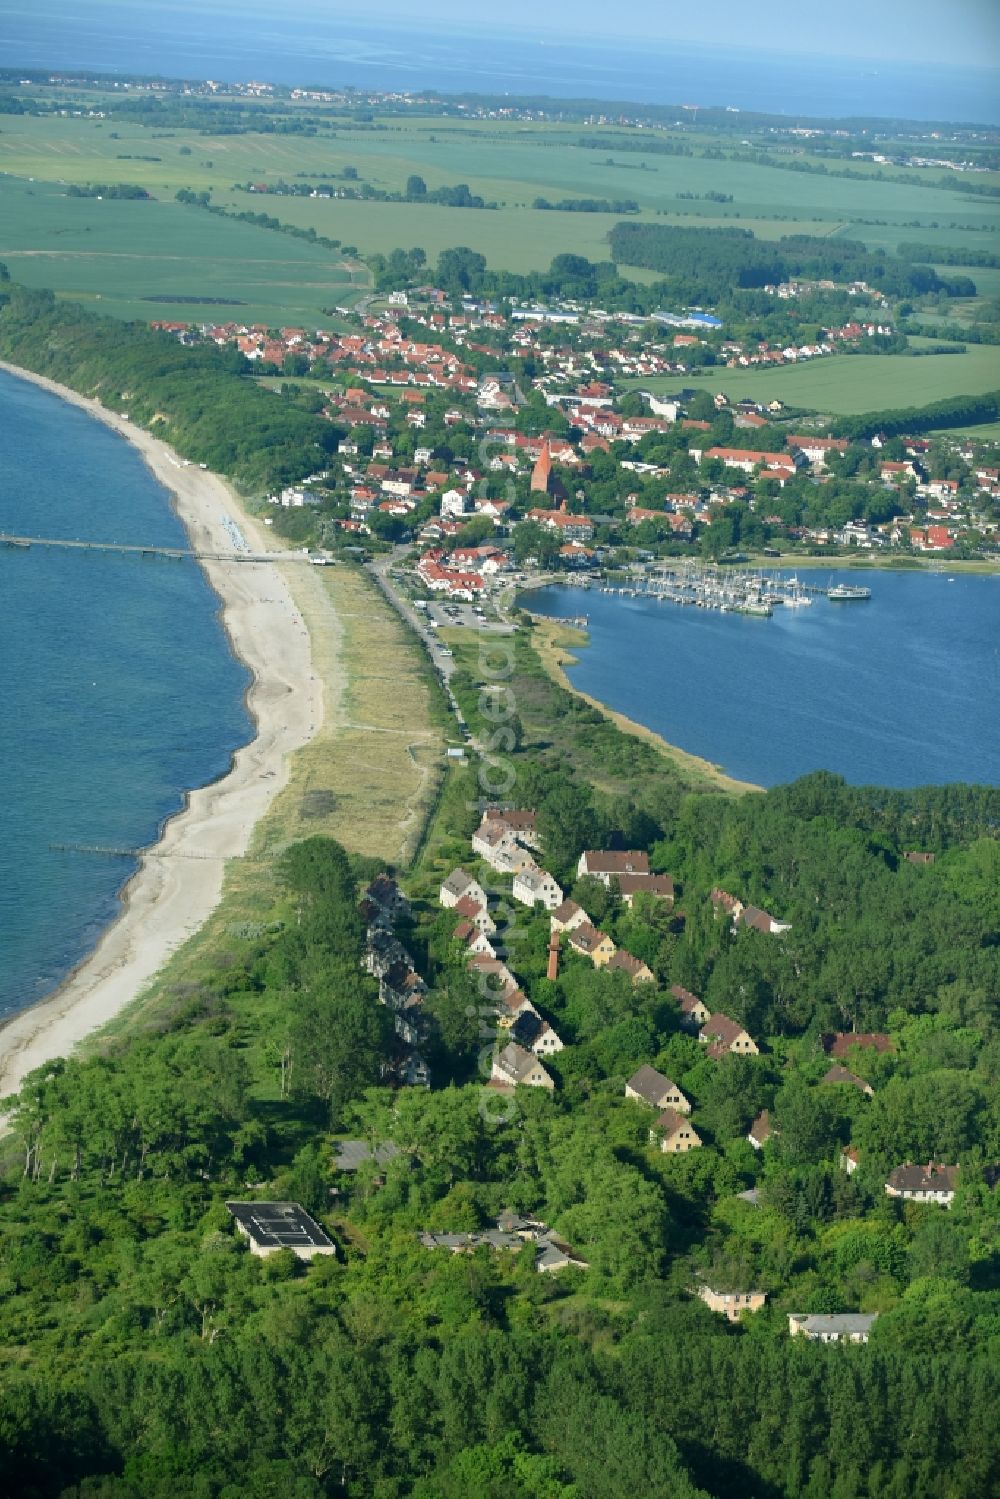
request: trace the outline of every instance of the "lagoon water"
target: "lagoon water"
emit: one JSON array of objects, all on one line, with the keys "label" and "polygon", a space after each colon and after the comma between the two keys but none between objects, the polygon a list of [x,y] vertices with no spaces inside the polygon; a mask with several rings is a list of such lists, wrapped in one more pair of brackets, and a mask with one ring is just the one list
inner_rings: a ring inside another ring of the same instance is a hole
[{"label": "lagoon water", "polygon": [[[232,753],[252,732],[243,698],[249,675],[233,655],[219,618],[219,602],[197,565],[102,553],[0,548],[0,1018],[42,997],[85,955],[120,908],[117,891],[136,866],[134,860],[57,850],[55,843],[134,849],[155,841],[162,821],[182,807],[186,790],[211,781],[227,771]],[[164,490],[129,444],[85,413],[34,386],[0,372],[0,532],[184,547],[185,534]]]},{"label": "lagoon water", "polygon": [[1000,785],[1000,575],[875,571],[862,574],[808,572],[804,581],[825,585],[829,579],[862,582],[873,589],[870,602],[836,603],[818,597],[810,608],[776,609],[770,619],[731,615],[574,587],[544,589],[525,598],[531,610],[552,616],[589,615],[590,642],[567,673],[575,686],[663,736],[667,741],[717,764],[734,777],[769,787],[821,768],[837,772],[854,784],[881,784],[894,787],[961,781]]}]

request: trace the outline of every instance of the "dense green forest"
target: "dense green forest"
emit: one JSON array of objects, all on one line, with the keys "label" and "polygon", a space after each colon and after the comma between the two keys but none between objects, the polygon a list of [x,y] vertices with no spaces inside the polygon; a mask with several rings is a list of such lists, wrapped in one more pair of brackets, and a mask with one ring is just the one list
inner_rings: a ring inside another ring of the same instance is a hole
[{"label": "dense green forest", "polygon": [[942,399],[922,407],[885,410],[837,418],[832,425],[833,431],[854,441],[882,433],[890,437],[995,421],[1000,415],[1000,390],[977,396],[961,396]]},{"label": "dense green forest", "polygon": [[[1000,793],[988,788],[856,789],[827,774],[743,798],[697,791],[657,753],[551,682],[522,628],[507,683],[518,708],[502,745],[520,804],[536,807],[546,863],[613,937],[651,965],[658,982],[640,986],[568,958],[555,981],[545,978],[548,913],[521,912],[506,959],[567,1046],[547,1063],[557,1090],[520,1089],[502,1116],[484,1105],[476,995],[436,893],[441,878],[469,856],[479,791],[474,769],[453,770],[418,864],[401,874],[412,908],[396,930],[428,982],[434,1088],[389,1090],[380,1081],[392,1027],[359,963],[366,935],[358,897],[379,866],[318,838],[288,849],[275,870],[273,902],[252,925],[228,928],[198,970],[98,1055],[44,1067],[26,1082],[3,1144],[0,1431],[7,1491],[30,1496],[376,1496],[380,1499],[615,1499],[634,1490],[671,1499],[985,1497],[996,1491],[1000,1201],[983,1168],[1000,1158],[1000,1038],[996,1027]],[[296,1199],[322,1220],[341,1252],[305,1268],[286,1251],[262,1262],[245,1252],[223,1203],[234,1196]],[[539,1276],[529,1255],[479,1249],[469,1257],[423,1248],[417,1232],[474,1230],[507,1208],[538,1215],[572,1241],[590,1268]],[[623,1081],[643,1061],[664,1069],[691,1099],[704,1147],[682,1157],[649,1148],[647,1111],[623,1097]],[[643,847],[678,886],[672,911],[575,879],[581,847]],[[753,1029],[761,1055],[715,1062],[679,1026],[668,984],[681,982]],[[963,1180],[953,1208],[899,1204],[883,1194],[884,1173],[903,1159],[961,1161]],[[823,1030],[888,1029],[895,1049],[851,1058],[875,1094],[824,1084]],[[868,1346],[826,1346],[788,1337],[787,1312],[857,1310],[879,1312]],[[454,688],[483,742],[498,742],[495,695],[472,647],[462,652]],[[718,883],[792,922],[780,940],[714,920],[707,894]],[[768,1292],[768,1306],[733,1326],[689,1293],[697,1282]],[[338,1173],[332,1153],[338,1133],[398,1148],[388,1164]],[[770,1108],[775,1137],[757,1154],[745,1136],[759,1109]],[[848,1140],[862,1161],[851,1177],[839,1165]],[[914,847],[936,858],[918,866],[903,858]]]},{"label": "dense green forest", "polygon": [[319,397],[288,390],[279,395],[261,389],[252,379],[252,368],[235,348],[183,347],[170,335],[90,313],[76,304],[59,302],[50,292],[29,290],[4,279],[0,293],[0,356],[100,400],[111,409],[124,412],[175,447],[179,453],[231,478],[247,490],[270,490],[300,479],[322,466],[326,455],[335,449],[340,433],[316,414]]},{"label": "dense green forest", "polygon": [[668,291],[662,283],[645,287],[621,277],[612,262],[591,262],[583,256],[568,253],[555,256],[548,270],[524,274],[487,268],[486,256],[463,246],[442,250],[432,270],[428,272],[425,251],[396,249],[386,255],[374,254],[367,258],[379,291],[390,291],[418,285],[432,276],[434,284],[452,296],[472,295],[519,299],[560,298],[598,301],[602,306],[639,313],[650,312],[661,305]]},{"label": "dense green forest", "polygon": [[774,242],[757,240],[750,230],[735,228],[704,229],[642,223],[620,223],[609,234],[614,262],[643,267],[665,274],[673,295],[690,302],[715,302],[732,290],[761,287],[798,277],[827,278],[839,281],[865,281],[890,297],[908,297],[939,291],[951,296],[975,296],[975,285],[967,276],[944,281],[932,267],[871,250],[860,241],[792,234]]},{"label": "dense green forest", "polygon": [[1000,268],[1000,256],[993,251],[962,247],[943,247],[920,242],[900,242],[897,247],[897,254],[904,259],[953,266],[993,268]]},{"label": "dense green forest", "polygon": [[[547,271],[522,274],[488,268],[486,257],[463,246],[441,252],[433,269],[433,282],[452,296],[467,294],[520,299],[559,298],[592,302],[615,310],[646,314],[671,303],[710,305],[724,311],[728,331],[756,329],[778,337],[793,316],[788,308],[759,290],[796,276],[845,283],[856,279],[889,296],[907,298],[936,293],[950,297],[975,296],[975,284],[966,276],[944,281],[932,267],[867,249],[861,242],[796,235],[774,242],[757,240],[751,231],[738,228],[703,229],[622,221],[610,232],[611,261],[596,263],[576,254],[556,255]],[[378,290],[391,291],[420,284],[429,275],[423,250],[398,250],[368,257]],[[857,303],[843,291],[817,292],[796,309],[795,318],[820,323],[855,312]],[[622,269],[635,266],[659,272],[663,279],[645,286],[629,280]],[[540,201],[534,203],[535,208],[597,208],[600,204]]]}]

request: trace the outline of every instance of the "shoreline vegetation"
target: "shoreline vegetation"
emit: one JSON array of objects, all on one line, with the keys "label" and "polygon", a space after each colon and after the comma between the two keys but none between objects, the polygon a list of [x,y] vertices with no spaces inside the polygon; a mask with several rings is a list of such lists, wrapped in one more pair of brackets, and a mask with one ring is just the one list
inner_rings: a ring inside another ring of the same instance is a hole
[{"label": "shoreline vegetation", "polygon": [[[439,789],[444,737],[443,721],[418,644],[366,575],[356,569],[272,565],[265,568],[207,562],[201,564],[222,604],[222,622],[233,650],[253,674],[247,697],[255,737],[235,752],[230,770],[219,780],[191,791],[121,891],[122,910],[95,947],[51,994],[0,1025],[0,1096],[14,1092],[31,1069],[68,1054],[83,1042],[142,1025],[145,1015],[232,930],[254,920],[273,903],[273,866],[290,843],[318,834],[337,839],[351,851],[405,863],[418,847]],[[170,496],[194,546],[231,547],[221,517],[234,520],[255,547],[273,549],[276,541],[246,510],[227,481],[195,465],[183,466],[167,444],[69,388],[2,360],[0,370],[32,382],[86,411],[133,443]],[[384,690],[388,674],[371,670],[366,659],[393,662],[391,695]]]},{"label": "shoreline vegetation", "polygon": [[[266,232],[177,202],[110,202],[24,188],[21,249],[85,262],[57,274],[130,324],[0,279],[0,352],[120,414],[92,410],[141,447],[161,436],[168,488],[191,483],[192,541],[223,510],[250,539],[276,531],[277,565],[221,565],[225,628],[263,695],[227,833],[236,848],[203,860],[205,831],[142,860],[152,905],[142,919],[134,880],[120,922],[149,971],[138,983],[90,962],[106,1017],[59,998],[21,1017],[45,1058],[0,1105],[0,1449],[10,1491],[41,1499],[291,1494],[299,1499],[605,1499],[609,1494],[952,1499],[956,1470],[970,1499],[987,1499],[998,1462],[992,1348],[1000,1303],[1000,1043],[996,1023],[1000,786],[855,786],[827,770],[754,789],[572,686],[566,668],[602,632],[581,598],[536,621],[496,555],[496,521],[509,524],[515,573],[537,582],[550,562],[574,585],[582,547],[623,565],[690,547],[705,562],[812,537],[902,510],[880,472],[905,446],[831,458],[830,483],[731,482],[701,444],[743,443],[737,406],[691,396],[687,421],[630,428],[634,481],[616,441],[584,445],[583,427],[623,432],[646,404],[615,389],[645,335],[623,325],[620,367],[589,330],[500,331],[475,303],[486,258],[459,241],[489,219],[501,259],[520,219],[427,208],[444,243],[388,253],[420,303],[365,297],[336,343],[299,313],[306,235],[356,222],[311,190],[334,167],[394,192],[419,143],[434,191],[446,161],[468,160],[473,187],[522,171],[491,195],[585,191],[648,193],[665,217],[680,197],[740,192],[760,212],[754,161],[704,140],[685,183],[669,171],[698,129],[687,120],[645,169],[553,139],[545,104],[542,166],[524,158],[522,120],[482,121],[482,153],[466,152],[468,121],[440,102],[408,146],[404,102],[385,120],[352,92],[335,118],[319,89],[280,109],[252,83],[243,101],[118,87],[104,108],[77,115],[76,82],[38,104],[12,81],[1,139],[42,134],[51,172],[83,184],[162,167],[161,188],[211,197],[225,176],[305,185],[281,207],[267,273],[225,252]],[[603,215],[541,213],[516,253],[535,260],[552,243],[553,272],[496,281],[499,295],[638,312],[646,299],[583,258]],[[736,285],[715,346],[859,313],[847,289],[786,310]],[[869,204],[773,183],[776,236],[818,197],[846,233]],[[917,188],[905,214],[880,183],[869,207],[914,229],[940,214]],[[971,503],[955,544],[974,553],[1000,517],[992,497]],[[695,512],[698,528],[635,518],[646,500]],[[764,139],[812,175],[818,142]],[[904,673],[911,641],[905,621],[879,639]],[[761,452],[776,453],[790,434],[760,411]],[[184,928],[181,903],[202,878],[212,897]],[[281,312],[244,335],[259,288]],[[970,500],[981,476],[963,457],[951,482]],[[927,747],[944,692],[906,737]],[[936,578],[902,593],[989,593]],[[551,407],[550,348],[570,400]],[[727,135],[742,141],[749,118],[720,113]],[[340,297],[333,263],[313,301]],[[693,310],[695,275],[669,301]],[[817,557],[811,581],[850,564]],[[950,442],[928,474],[948,478]],[[609,423],[586,395],[617,407]]]},{"label": "shoreline vegetation", "polygon": [[735,794],[763,791],[763,787],[728,776],[720,767],[705,759],[671,744],[660,735],[578,688],[572,682],[565,669],[578,661],[574,651],[589,645],[589,635],[584,631],[527,611],[532,619],[532,640],[543,668],[558,685],[586,703],[615,725],[619,730],[652,746],[676,769],[690,777],[695,784],[707,781],[712,788]]},{"label": "shoreline vegetation", "polygon": [[[152,981],[170,955],[201,927],[221,899],[226,862],[246,855],[254,827],[291,776],[290,756],[308,743],[324,720],[325,705],[332,707],[344,689],[335,672],[321,685],[313,666],[309,634],[303,622],[303,596],[317,580],[305,575],[293,585],[284,568],[200,562],[221,604],[221,621],[233,652],[252,673],[246,700],[253,727],[252,738],[234,752],[229,770],[218,780],[188,792],[182,809],[164,823],[158,840],[143,852],[139,868],[121,890],[122,910],[95,947],[49,997],[13,1015],[0,1029],[0,1094],[12,1093],[31,1069],[66,1054],[83,1039],[109,1022]],[[194,465],[183,466],[168,445],[68,387],[2,360],[0,370],[41,387],[80,408],[131,442],[170,497],[194,548],[224,551],[233,547],[224,522],[233,521],[261,550],[267,545],[262,528],[246,512],[225,480]],[[334,616],[333,600],[327,597],[326,610]]]}]

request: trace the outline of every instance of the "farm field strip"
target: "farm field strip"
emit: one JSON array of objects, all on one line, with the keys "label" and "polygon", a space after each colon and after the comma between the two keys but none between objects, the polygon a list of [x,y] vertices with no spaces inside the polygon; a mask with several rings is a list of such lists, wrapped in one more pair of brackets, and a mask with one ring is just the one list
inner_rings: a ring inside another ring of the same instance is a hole
[{"label": "farm field strip", "polygon": [[[233,222],[172,201],[71,199],[51,183],[27,184],[9,177],[0,180],[0,260],[6,259],[17,279],[30,286],[49,287],[62,297],[83,299],[114,315],[139,318],[174,317],[192,321],[223,315],[227,301],[243,320],[276,323],[291,321],[325,322],[324,306],[354,300],[367,284],[367,274],[323,247],[254,226]],[[198,298],[216,298],[217,312]]]},{"label": "farm field strip", "polygon": [[712,393],[723,391],[732,401],[746,398],[765,402],[776,399],[792,406],[844,415],[883,409],[922,405],[952,396],[977,394],[1000,388],[1000,347],[971,346],[962,354],[916,358],[903,355],[867,356],[833,356],[798,365],[758,371],[714,368],[699,376],[663,377],[627,382],[632,387],[664,392],[693,382]]}]

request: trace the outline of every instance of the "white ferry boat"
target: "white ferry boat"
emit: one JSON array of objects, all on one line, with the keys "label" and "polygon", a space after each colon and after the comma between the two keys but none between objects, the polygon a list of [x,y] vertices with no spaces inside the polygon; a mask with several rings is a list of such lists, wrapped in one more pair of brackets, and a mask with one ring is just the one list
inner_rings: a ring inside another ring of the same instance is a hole
[{"label": "white ferry boat", "polygon": [[828,600],[839,602],[844,601],[856,601],[869,600],[871,596],[871,589],[863,586],[841,583],[831,587],[827,591]]}]

